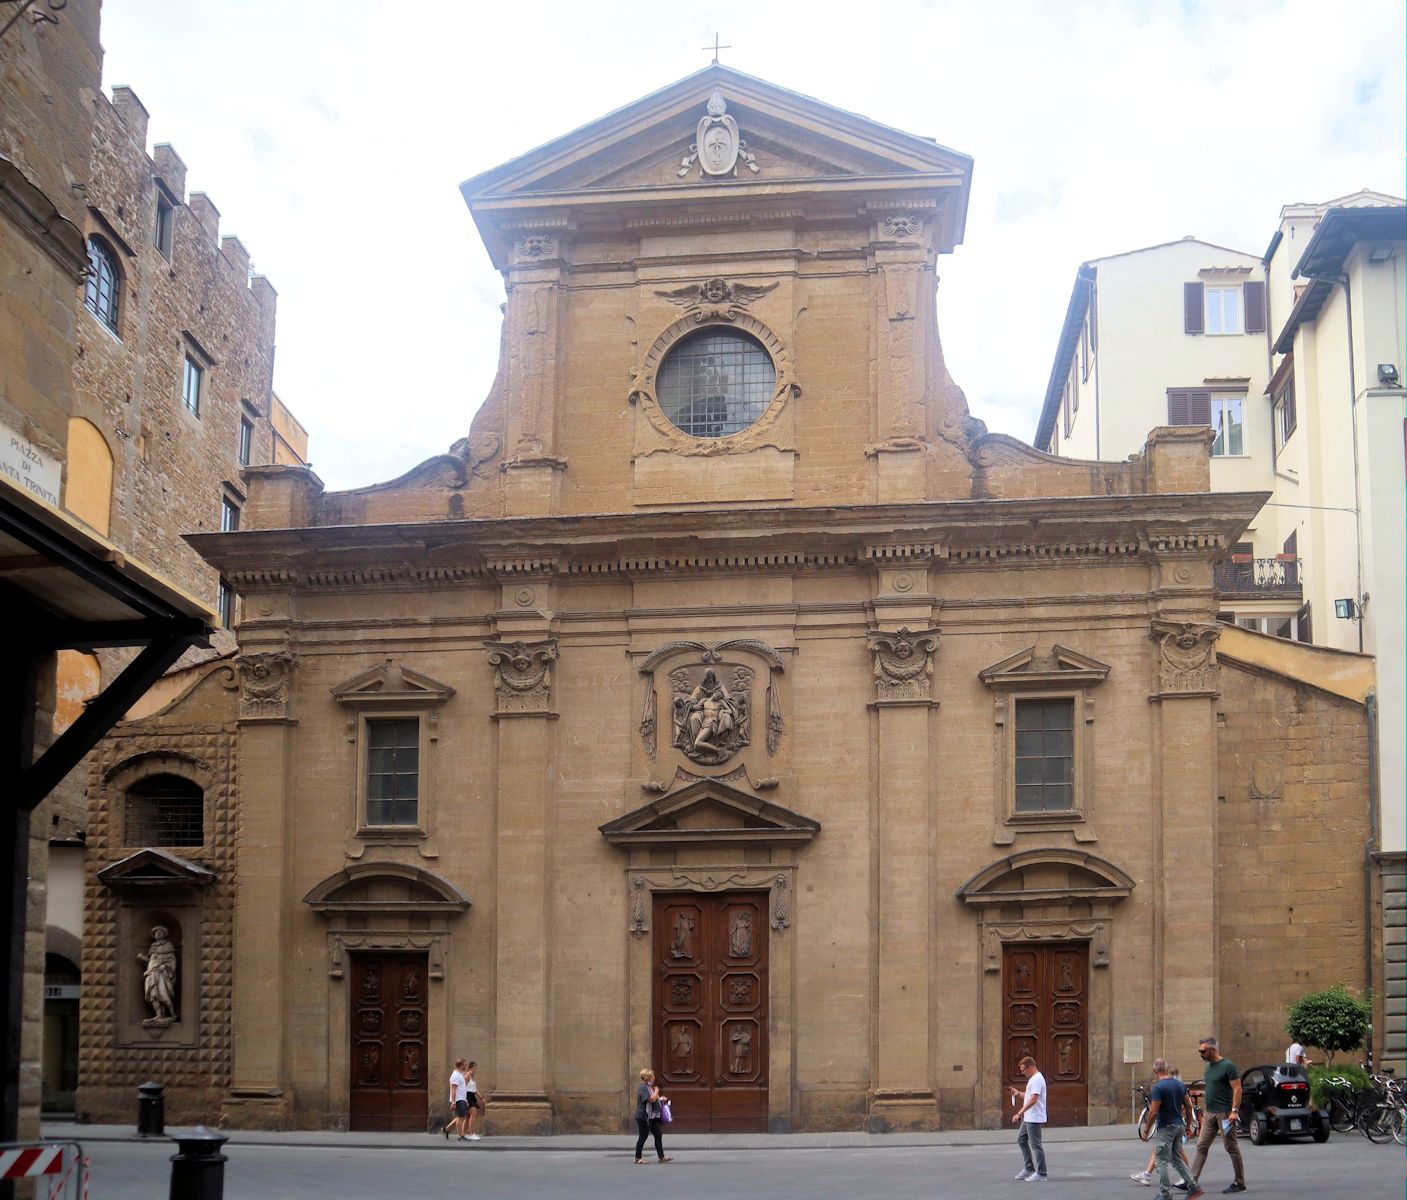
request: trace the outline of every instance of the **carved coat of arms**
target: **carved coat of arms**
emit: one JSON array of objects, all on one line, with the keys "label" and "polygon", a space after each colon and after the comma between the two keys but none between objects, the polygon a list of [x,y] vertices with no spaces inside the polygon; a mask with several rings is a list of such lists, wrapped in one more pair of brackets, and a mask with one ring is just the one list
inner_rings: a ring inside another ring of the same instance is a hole
[{"label": "carved coat of arms", "polygon": [[726,103],[720,90],[715,89],[708,101],[706,114],[698,123],[695,141],[677,173],[681,178],[687,175],[696,161],[705,175],[722,176],[733,174],[740,160],[755,174],[759,171],[754,156],[746,150],[746,142],[741,138],[736,120],[726,112]]}]

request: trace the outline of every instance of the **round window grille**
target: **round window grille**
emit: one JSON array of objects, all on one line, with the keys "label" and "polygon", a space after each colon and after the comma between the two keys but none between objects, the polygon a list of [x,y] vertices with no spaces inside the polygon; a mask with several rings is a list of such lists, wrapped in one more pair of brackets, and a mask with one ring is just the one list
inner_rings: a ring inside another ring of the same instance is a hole
[{"label": "round window grille", "polygon": [[684,433],[697,437],[718,438],[746,430],[760,418],[771,403],[776,377],[775,367],[760,341],[736,330],[707,329],[688,336],[667,354],[659,370],[656,385],[657,399],[665,416]]}]

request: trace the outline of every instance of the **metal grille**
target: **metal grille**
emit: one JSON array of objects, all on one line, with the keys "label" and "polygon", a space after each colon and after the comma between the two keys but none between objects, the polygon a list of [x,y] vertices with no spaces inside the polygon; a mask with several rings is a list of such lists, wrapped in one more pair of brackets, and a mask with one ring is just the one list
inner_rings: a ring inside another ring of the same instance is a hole
[{"label": "metal grille", "polygon": [[708,330],[690,336],[669,353],[660,369],[657,384],[658,399],[665,416],[683,432],[696,437],[720,437],[746,430],[760,418],[771,402],[776,377],[774,365],[759,342],[745,334],[729,330]]},{"label": "metal grille", "polygon": [[158,775],[136,782],[126,791],[125,814],[125,843],[130,846],[203,846],[203,816],[204,798],[202,789],[194,783],[174,775]]},{"label": "metal grille", "polygon": [[1016,708],[1016,812],[1032,812],[1069,810],[1072,806],[1073,762],[1073,701],[1069,699],[1017,700]]}]

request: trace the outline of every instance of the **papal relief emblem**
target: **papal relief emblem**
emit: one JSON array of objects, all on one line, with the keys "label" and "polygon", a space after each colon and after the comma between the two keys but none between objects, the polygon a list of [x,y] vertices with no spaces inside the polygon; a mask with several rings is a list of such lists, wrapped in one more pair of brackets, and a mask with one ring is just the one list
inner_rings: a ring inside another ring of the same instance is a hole
[{"label": "papal relief emblem", "polygon": [[779,655],[760,641],[738,640],[712,646],[696,642],[675,642],[650,655],[640,669],[647,678],[640,730],[645,751],[653,759],[657,752],[660,691],[667,687],[669,744],[694,764],[705,767],[722,766],[758,738],[765,738],[768,755],[776,753],[784,728],[776,678],[783,665]]}]

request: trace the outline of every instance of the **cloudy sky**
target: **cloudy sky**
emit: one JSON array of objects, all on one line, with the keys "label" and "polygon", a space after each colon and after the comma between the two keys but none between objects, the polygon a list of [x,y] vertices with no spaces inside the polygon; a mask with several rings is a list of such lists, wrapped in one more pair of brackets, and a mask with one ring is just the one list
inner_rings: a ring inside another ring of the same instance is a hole
[{"label": "cloudy sky", "polygon": [[1365,187],[1403,194],[1404,6],[1393,0],[1148,0],[1126,3],[1063,0],[857,4],[756,2],[727,8],[639,3],[392,3],[387,0],[104,0],[105,85],[130,84],[151,112],[150,141],[173,143],[188,165],[187,188],[206,191],[280,294],[276,389],[310,430],[313,467],[331,489],[359,486],[394,477],[462,436],[493,379],[503,292],[456,188],[459,182],[708,64],[716,30],[728,65],[960,150],[976,159],[965,243],[940,263],[939,322],[951,371],[989,427],[1031,440],[1075,269],[1083,260],[1189,235],[1259,254],[1270,240],[1283,203],[1330,199]]}]

